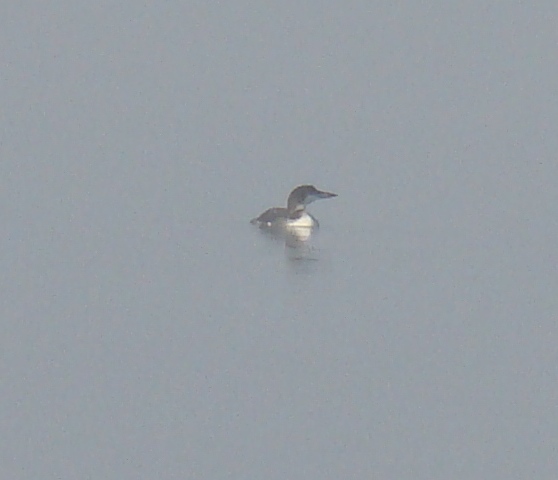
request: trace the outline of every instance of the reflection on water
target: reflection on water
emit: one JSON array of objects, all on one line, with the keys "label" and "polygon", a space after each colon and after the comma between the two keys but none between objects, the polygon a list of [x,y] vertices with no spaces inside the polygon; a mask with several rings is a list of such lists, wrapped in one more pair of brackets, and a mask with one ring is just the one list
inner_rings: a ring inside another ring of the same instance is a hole
[{"label": "reflection on water", "polygon": [[285,251],[289,260],[306,261],[318,261],[318,249],[311,243],[312,234],[311,229],[304,229],[308,230],[301,235],[296,232],[289,232],[285,237]]},{"label": "reflection on water", "polygon": [[314,262],[318,260],[318,256],[319,250],[313,245],[312,238],[318,230],[311,228],[290,228],[286,231],[273,231],[260,229],[262,236],[276,243],[284,246],[285,255],[290,261],[301,262],[307,261]]},{"label": "reflection on water", "polygon": [[312,276],[319,272],[319,266],[322,262],[318,262],[319,258],[319,250],[313,246],[308,244],[302,245],[295,248],[285,246],[285,252],[290,273],[300,276]]}]

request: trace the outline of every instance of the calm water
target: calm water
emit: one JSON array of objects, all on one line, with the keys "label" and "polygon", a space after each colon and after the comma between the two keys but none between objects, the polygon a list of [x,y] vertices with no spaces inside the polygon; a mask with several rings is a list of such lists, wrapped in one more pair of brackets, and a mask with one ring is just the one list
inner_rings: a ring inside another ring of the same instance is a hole
[{"label": "calm water", "polygon": [[[387,6],[373,11],[344,8],[338,11],[219,5],[127,6],[114,12],[104,5],[78,9],[59,1],[58,10],[13,5],[2,35],[9,40],[4,106],[1,177],[4,210],[1,392],[2,478],[255,478],[391,478],[396,479],[555,478],[557,471],[557,222],[556,101],[555,27],[542,2],[536,11],[513,2],[497,13],[474,3],[460,10]],[[296,251],[258,232],[248,221],[267,207],[283,205],[291,188],[308,182],[340,196],[308,207],[322,225],[310,244]]]}]

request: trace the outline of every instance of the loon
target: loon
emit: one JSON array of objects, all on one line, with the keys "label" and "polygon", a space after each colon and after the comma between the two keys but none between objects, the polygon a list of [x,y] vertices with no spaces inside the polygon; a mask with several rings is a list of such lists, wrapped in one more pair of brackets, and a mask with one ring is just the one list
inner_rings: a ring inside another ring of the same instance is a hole
[{"label": "loon", "polygon": [[319,223],[313,216],[306,212],[305,207],[316,200],[336,197],[336,194],[319,190],[312,185],[302,185],[295,188],[290,194],[287,201],[287,208],[279,207],[274,207],[267,210],[256,218],[252,219],[250,223],[257,225],[262,229],[270,231],[295,231],[301,229],[311,229],[319,227]]}]

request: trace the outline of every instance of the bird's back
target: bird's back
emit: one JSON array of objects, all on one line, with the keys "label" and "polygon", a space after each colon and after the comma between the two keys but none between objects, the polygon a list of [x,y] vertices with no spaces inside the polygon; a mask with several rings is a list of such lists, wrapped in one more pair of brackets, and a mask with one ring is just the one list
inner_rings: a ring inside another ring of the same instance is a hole
[{"label": "bird's back", "polygon": [[287,208],[279,207],[270,208],[264,212],[258,217],[251,220],[251,224],[258,224],[263,227],[270,226],[274,223],[280,221],[285,221],[289,216]]}]

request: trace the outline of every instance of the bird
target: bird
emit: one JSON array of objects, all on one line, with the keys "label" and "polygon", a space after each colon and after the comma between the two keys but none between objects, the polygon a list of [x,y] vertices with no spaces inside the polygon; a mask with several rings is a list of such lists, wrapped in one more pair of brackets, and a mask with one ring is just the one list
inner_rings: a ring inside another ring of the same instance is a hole
[{"label": "bird", "polygon": [[288,196],[287,207],[274,207],[270,208],[257,217],[251,220],[251,224],[257,225],[261,229],[273,232],[297,232],[301,230],[311,230],[319,227],[319,221],[306,211],[306,206],[317,200],[336,197],[338,194],[319,190],[314,185],[302,185],[294,188]]}]

